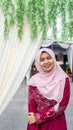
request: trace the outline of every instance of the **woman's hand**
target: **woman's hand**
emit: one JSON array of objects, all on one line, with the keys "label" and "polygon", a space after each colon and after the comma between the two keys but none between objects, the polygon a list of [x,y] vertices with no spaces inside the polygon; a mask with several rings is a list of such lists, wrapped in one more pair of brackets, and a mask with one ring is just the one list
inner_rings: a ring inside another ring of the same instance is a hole
[{"label": "woman's hand", "polygon": [[31,113],[28,113],[28,120],[29,124],[32,124],[36,122],[36,120],[33,112],[29,112]]}]

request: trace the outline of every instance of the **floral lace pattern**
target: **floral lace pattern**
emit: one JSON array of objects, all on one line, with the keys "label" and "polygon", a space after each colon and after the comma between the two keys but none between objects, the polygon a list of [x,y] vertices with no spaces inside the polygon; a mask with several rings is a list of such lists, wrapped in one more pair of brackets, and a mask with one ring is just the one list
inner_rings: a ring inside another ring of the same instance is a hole
[{"label": "floral lace pattern", "polygon": [[36,122],[38,124],[43,122],[47,120],[56,118],[64,112],[65,108],[65,106],[62,107],[62,105],[58,111],[55,111],[54,106],[54,104],[55,106],[57,102],[54,100],[49,100],[45,98],[41,93],[40,95],[39,89],[38,91],[37,87],[34,87],[30,86],[29,89],[29,96],[28,94],[29,103],[32,102],[32,98],[35,102],[37,111],[35,114]]},{"label": "floral lace pattern", "polygon": [[49,100],[45,98],[42,94],[40,94],[39,90],[35,87],[29,87],[29,92],[30,98],[29,99],[30,101],[33,97],[37,105],[37,110],[40,111],[38,110],[42,111],[41,110],[49,108],[53,106],[57,103],[55,100]]},{"label": "floral lace pattern", "polygon": [[[51,119],[52,120],[54,120],[59,117],[59,120],[62,116],[64,118],[62,118],[65,122],[64,112],[66,108],[69,101],[70,95],[70,85],[68,77],[66,80],[64,92],[62,101],[59,103],[59,106],[57,110],[55,112],[54,106],[58,103],[54,100],[49,100],[45,98],[41,93],[40,95],[39,89],[38,91],[37,87],[29,86],[29,90],[28,99],[29,103],[28,104],[28,108],[29,110],[27,111],[32,112],[30,111],[34,112],[35,117],[36,121],[37,125],[38,124],[42,123]],[[46,123],[48,123],[47,121]]]}]

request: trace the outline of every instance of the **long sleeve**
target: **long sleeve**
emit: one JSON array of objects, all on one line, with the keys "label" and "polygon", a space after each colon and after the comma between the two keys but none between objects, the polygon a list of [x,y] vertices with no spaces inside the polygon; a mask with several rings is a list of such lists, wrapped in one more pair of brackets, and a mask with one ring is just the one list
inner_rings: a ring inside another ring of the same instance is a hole
[{"label": "long sleeve", "polygon": [[[36,107],[36,103],[33,97],[33,89],[32,91],[31,86],[29,86],[28,97],[28,112],[32,112],[36,113],[37,112]],[[37,124],[36,123],[32,124],[29,124],[28,122],[27,130],[39,130],[39,128]]]},{"label": "long sleeve", "polygon": [[59,105],[58,109],[59,110],[55,111],[54,106],[50,108],[47,108],[45,111],[45,109],[36,113],[35,116],[37,120],[37,124],[39,124],[43,122],[51,119],[58,118],[58,116],[61,116],[64,112],[64,111],[66,108],[69,101],[70,95],[70,83],[68,77],[66,80],[65,87],[63,95],[63,98]]},{"label": "long sleeve", "polygon": [[28,100],[28,112],[32,112],[36,113],[37,112],[36,107],[37,105],[33,97],[33,88],[32,90],[30,85],[29,87]]}]

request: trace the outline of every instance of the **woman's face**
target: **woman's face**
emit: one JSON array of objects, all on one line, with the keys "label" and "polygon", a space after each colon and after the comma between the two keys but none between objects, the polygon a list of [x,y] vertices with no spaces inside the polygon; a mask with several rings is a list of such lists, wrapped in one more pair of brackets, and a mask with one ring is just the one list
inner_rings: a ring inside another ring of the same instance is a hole
[{"label": "woman's face", "polygon": [[41,56],[40,57],[40,63],[41,67],[45,72],[49,72],[53,69],[54,65],[54,62],[51,56],[46,52],[42,52]]}]

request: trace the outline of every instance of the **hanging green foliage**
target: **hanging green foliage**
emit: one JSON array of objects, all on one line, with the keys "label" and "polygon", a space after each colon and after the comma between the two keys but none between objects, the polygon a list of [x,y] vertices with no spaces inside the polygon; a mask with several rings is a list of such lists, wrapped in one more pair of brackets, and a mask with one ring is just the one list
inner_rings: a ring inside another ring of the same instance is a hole
[{"label": "hanging green foliage", "polygon": [[18,29],[17,27],[18,31],[18,35],[19,39],[22,39],[23,34],[24,30],[24,24],[25,10],[25,4],[24,0],[16,0],[16,22]]},{"label": "hanging green foliage", "polygon": [[31,31],[31,38],[34,39],[36,38],[38,34],[37,29],[37,21],[36,16],[37,18],[36,13],[36,4],[35,0],[32,0],[28,2],[27,5],[26,10],[27,20],[29,24]]},{"label": "hanging green foliage", "polygon": [[68,13],[69,21],[68,25],[69,33],[69,37],[72,38],[73,36],[73,1],[71,0],[69,0],[68,3]]},{"label": "hanging green foliage", "polygon": [[59,2],[59,6],[60,12],[59,10],[61,19],[62,27],[62,32],[61,36],[64,41],[67,37],[67,23],[66,16],[67,4],[67,0],[62,0],[60,1]]},{"label": "hanging green foliage", "polygon": [[36,6],[36,15],[38,24],[38,28],[39,26],[42,31],[42,39],[44,40],[46,37],[47,27],[46,14],[46,10],[45,12],[46,8],[46,4],[44,0],[38,0],[40,1],[35,0]]},{"label": "hanging green foliage", "polygon": [[31,34],[31,40],[36,39],[40,30],[42,33],[42,39],[46,39],[47,34],[47,30],[50,28],[52,28],[52,34],[54,39],[57,40],[58,38],[58,23],[57,21],[59,17],[61,20],[61,38],[59,39],[65,40],[72,39],[73,37],[73,0],[0,0],[0,7],[3,12],[4,16],[4,35],[7,36],[9,32],[11,27],[15,24],[17,25],[17,27],[18,35],[19,39],[22,39],[23,34],[25,30],[24,31],[24,26],[25,22],[28,22],[30,28]]},{"label": "hanging green foliage", "polygon": [[14,6],[12,2],[12,0],[0,0],[0,5],[2,10],[4,14],[4,36],[6,37],[7,36],[9,32],[11,27],[14,25],[15,21],[15,11]]},{"label": "hanging green foliage", "polygon": [[28,2],[26,11],[27,15],[27,19],[31,29],[31,38],[34,39],[37,37],[39,29],[40,30],[42,30],[42,39],[45,39],[46,37],[46,31],[47,33],[46,26],[47,28],[46,23],[46,19],[45,15],[46,17],[45,12],[45,4],[44,0],[40,1],[42,0],[36,1],[38,0],[32,0]]},{"label": "hanging green foliage", "polygon": [[58,5],[58,0],[55,1],[47,0],[48,4],[48,22],[49,26],[53,27],[52,28],[53,36],[56,41],[57,38],[57,16],[58,18],[57,11],[58,13],[57,9]]}]

